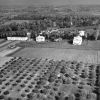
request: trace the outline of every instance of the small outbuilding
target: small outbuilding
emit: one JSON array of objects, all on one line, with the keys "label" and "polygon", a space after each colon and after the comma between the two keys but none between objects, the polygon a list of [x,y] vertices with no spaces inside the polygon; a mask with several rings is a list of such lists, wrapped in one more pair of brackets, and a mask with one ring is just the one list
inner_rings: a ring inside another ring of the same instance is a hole
[{"label": "small outbuilding", "polygon": [[86,31],[83,30],[79,31],[79,35],[82,36],[86,35],[85,34],[85,32]]}]

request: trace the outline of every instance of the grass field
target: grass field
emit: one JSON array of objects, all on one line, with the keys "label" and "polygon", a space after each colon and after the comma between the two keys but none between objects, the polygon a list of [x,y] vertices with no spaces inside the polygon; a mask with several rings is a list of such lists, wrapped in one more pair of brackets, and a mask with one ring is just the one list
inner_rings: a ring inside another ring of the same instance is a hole
[{"label": "grass field", "polygon": [[39,48],[53,48],[66,49],[71,49],[84,50],[100,50],[100,41],[99,40],[97,41],[83,41],[82,45],[74,45],[71,43],[68,42],[70,41],[64,40],[63,41],[57,42],[48,42],[38,43],[34,41],[26,42],[21,42],[15,45],[17,45],[18,46],[28,48],[26,47]]},{"label": "grass field", "polygon": [[74,60],[81,61],[89,63],[98,63],[98,51],[88,50],[82,50],[68,49],[63,49],[49,48],[23,48],[25,49],[21,49],[21,50],[10,55],[11,56],[17,57],[22,56],[29,58],[35,58],[33,57],[42,58],[40,57],[45,58],[57,60],[62,60],[60,59],[69,60]]},{"label": "grass field", "polygon": [[30,58],[36,57],[41,58],[39,57],[45,58],[57,60],[63,60],[61,59],[68,60],[73,60],[82,61],[88,63],[100,63],[100,59],[99,61],[100,55],[100,41],[88,41],[88,43],[86,43],[86,41],[80,46],[75,46],[71,44],[67,43],[69,42],[61,41],[63,42],[52,42],[38,43],[38,44],[34,42],[22,42],[16,45],[19,46],[23,47],[24,48],[19,51],[9,55],[10,56],[18,57],[16,56],[22,56]]}]

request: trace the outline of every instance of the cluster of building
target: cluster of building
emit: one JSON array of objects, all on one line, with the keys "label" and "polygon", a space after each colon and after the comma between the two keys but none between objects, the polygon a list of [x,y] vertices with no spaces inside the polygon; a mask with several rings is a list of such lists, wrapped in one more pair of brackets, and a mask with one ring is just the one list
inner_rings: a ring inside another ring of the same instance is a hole
[{"label": "cluster of building", "polygon": [[[53,32],[59,32],[59,29],[53,29],[51,30],[41,31],[41,33],[39,33],[39,34],[36,38],[36,42],[45,42],[45,37],[43,35],[44,31],[46,34],[51,34]],[[79,34],[73,38],[73,45],[81,45],[83,40],[83,38],[81,38],[85,35],[85,31],[81,30],[80,32],[79,30]],[[28,32],[26,37],[7,37],[7,40],[13,40],[26,41],[30,41],[31,39],[31,34],[32,33]],[[57,39],[56,38],[56,40],[57,40]]]},{"label": "cluster of building", "polygon": [[[36,42],[45,42],[45,36],[44,38],[43,33],[50,34],[53,32],[59,32],[59,30],[54,28],[55,29],[50,28],[52,29],[49,29],[45,31],[41,31],[37,37],[36,38]],[[28,32],[26,37],[7,37],[7,40],[17,40],[24,41],[31,40],[31,34],[32,33]]]},{"label": "cluster of building", "polygon": [[[31,39],[31,33],[28,32],[26,37],[7,37],[7,40],[12,40],[12,41],[16,40],[21,41],[30,41]],[[36,37],[36,41],[39,42],[45,42],[45,38],[46,37],[42,36],[42,34],[40,34]]]}]

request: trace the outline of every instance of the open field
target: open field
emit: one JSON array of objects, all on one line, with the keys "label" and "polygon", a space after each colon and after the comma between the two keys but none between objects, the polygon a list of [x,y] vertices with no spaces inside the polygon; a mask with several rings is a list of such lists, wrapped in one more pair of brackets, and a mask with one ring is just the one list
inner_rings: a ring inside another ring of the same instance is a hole
[{"label": "open field", "polygon": [[83,41],[82,45],[73,45],[71,42],[70,44],[68,40],[62,40],[64,41],[56,42],[48,42],[38,43],[34,41],[28,42],[21,42],[17,44],[16,45],[20,47],[26,48],[30,47],[28,48],[53,48],[66,49],[71,49],[84,50],[100,50],[100,40],[96,41],[88,41],[90,40],[86,41],[87,40]]},{"label": "open field", "polygon": [[31,58],[35,57],[42,58],[40,57],[45,58],[57,60],[65,59],[66,60],[74,60],[86,62],[91,63],[98,63],[98,58],[97,54],[98,56],[98,51],[88,50],[90,51],[85,50],[87,51],[83,50],[79,50],[67,49],[63,49],[49,48],[26,48],[22,49],[22,50],[12,54],[10,56],[18,57],[20,56],[24,57],[22,56],[26,57]]},{"label": "open field", "polygon": [[68,43],[68,42],[63,41],[61,42],[48,42],[44,43],[28,42],[22,42],[17,44],[17,46],[19,46],[23,48],[19,51],[8,55],[11,56],[15,56],[13,57],[22,56],[31,58],[35,57],[42,58],[40,57],[45,58],[57,60],[65,59],[66,60],[73,60],[82,61],[88,63],[86,62],[93,63],[100,63],[100,52],[99,54],[100,46],[100,41],[88,41],[88,44],[86,41],[81,45],[83,46],[75,46]]}]

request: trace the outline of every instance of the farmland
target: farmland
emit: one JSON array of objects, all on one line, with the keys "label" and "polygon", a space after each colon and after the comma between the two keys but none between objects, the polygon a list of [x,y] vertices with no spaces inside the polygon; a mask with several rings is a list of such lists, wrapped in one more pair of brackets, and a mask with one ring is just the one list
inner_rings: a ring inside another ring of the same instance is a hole
[{"label": "farmland", "polygon": [[[6,54],[6,52],[9,52],[6,47],[8,43],[11,44],[14,42],[16,42],[16,46],[20,47],[21,49],[10,53],[10,54],[4,56],[10,56],[8,57],[0,57],[0,79],[1,77],[0,86],[0,99],[9,100],[39,100],[60,100],[58,99],[64,100],[68,99],[77,100],[84,100],[82,99],[89,100],[98,100],[100,97],[100,88],[99,84],[100,70],[100,65],[99,57],[100,59],[99,44],[99,40],[97,41],[88,41],[88,45],[85,43],[81,46],[76,47],[71,44],[68,44],[68,41],[54,42],[41,43],[37,43],[33,41],[28,42],[24,42],[14,41],[10,43],[11,42],[1,40],[1,45],[5,44],[3,45],[1,49],[3,50],[0,54]],[[12,51],[14,50],[13,48]]]},{"label": "farmland", "polygon": [[[96,36],[97,30],[100,30],[100,19],[99,15],[95,15],[97,11],[99,13],[100,6],[92,6],[94,7],[86,6],[79,6],[75,8],[67,6],[60,7],[46,6],[47,7],[42,6],[36,7],[31,6],[22,8],[18,7],[1,7],[0,14],[3,16],[0,16],[0,74],[0,100],[100,100],[100,33],[96,40]],[[77,31],[81,29],[87,32],[87,37],[80,46],[76,45],[72,45],[73,37],[77,35]],[[8,36],[15,37],[26,37],[28,31],[31,32],[31,41],[26,41],[22,42],[18,41],[8,41],[6,40]],[[35,42],[35,38],[39,35],[40,32],[45,30],[43,35],[46,37],[46,41],[43,43],[39,43]],[[56,32],[49,34],[45,33],[50,29],[55,29],[60,29],[60,32]],[[54,42],[54,40],[60,38],[62,40],[58,42]],[[70,25],[72,21],[73,25]],[[14,46],[16,48],[10,48]]]},{"label": "farmland", "polygon": [[24,48],[26,49],[22,49],[22,50],[12,54],[9,56],[14,56],[15,57],[20,56],[24,57],[22,56],[30,58],[36,57],[41,58],[41,57],[44,58],[52,59],[59,60],[63,59],[72,60],[76,60],[77,59],[79,61],[88,62],[93,63],[91,62],[97,63],[97,53],[99,52],[90,50],[89,51],[81,50],[66,49],[62,49],[50,48],[40,48],[42,49],[38,48]]},{"label": "farmland", "polygon": [[[10,100],[8,99],[14,100],[12,99],[19,100],[25,100],[29,99],[29,100],[33,99],[38,100],[58,100],[57,98],[64,100],[71,98],[73,100],[77,100],[75,99],[82,100],[83,100],[83,97],[86,100],[90,99],[94,100],[98,100],[100,97],[100,91],[98,87],[99,85],[99,73],[100,66],[88,63],[84,63],[80,62],[81,63],[74,61],[64,61],[66,60],[57,61],[45,59],[32,58],[32,59],[21,57],[13,57],[8,63],[7,61],[2,69],[1,67],[1,72],[0,76],[2,80],[0,83],[1,94],[0,97],[1,99],[5,99]],[[96,84],[95,86],[95,82],[97,82]]]}]

